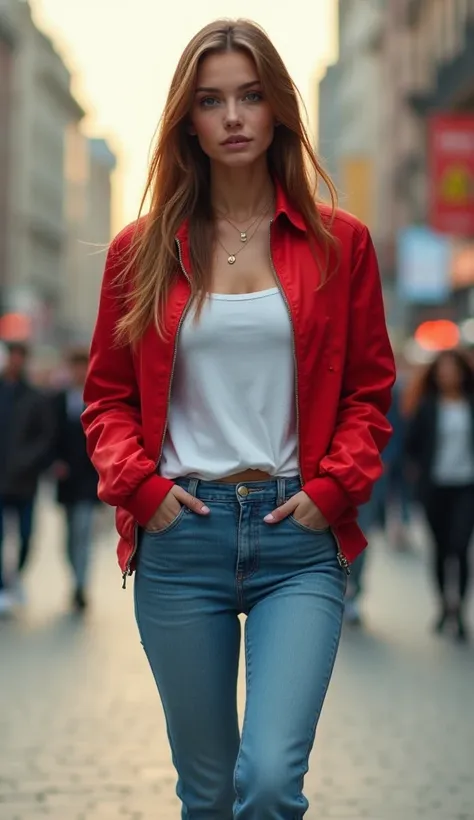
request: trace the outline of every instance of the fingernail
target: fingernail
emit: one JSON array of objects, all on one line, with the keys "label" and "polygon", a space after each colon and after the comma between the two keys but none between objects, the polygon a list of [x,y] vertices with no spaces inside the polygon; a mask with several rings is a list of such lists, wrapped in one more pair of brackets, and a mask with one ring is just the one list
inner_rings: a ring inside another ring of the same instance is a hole
[{"label": "fingernail", "polygon": [[206,514],[209,513],[210,513],[210,508],[205,505],[204,504],[201,508],[201,512]]},{"label": "fingernail", "polygon": [[264,521],[268,523],[270,523],[274,521],[275,519],[273,515],[271,514],[269,514],[264,517]]}]

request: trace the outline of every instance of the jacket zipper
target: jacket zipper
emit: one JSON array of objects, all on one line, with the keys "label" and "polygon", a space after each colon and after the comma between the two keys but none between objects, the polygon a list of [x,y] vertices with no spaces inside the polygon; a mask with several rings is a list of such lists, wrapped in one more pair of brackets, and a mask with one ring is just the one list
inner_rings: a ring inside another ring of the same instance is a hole
[{"label": "jacket zipper", "polygon": [[298,473],[301,484],[304,484],[300,464],[300,426],[299,403],[298,378],[298,365],[296,352],[295,333],[293,320],[289,303],[274,265],[272,254],[271,242],[272,226],[275,220],[271,219],[269,226],[269,250],[270,262],[273,274],[281,295],[285,304],[289,319],[292,331],[292,345],[294,364],[294,371],[295,401],[297,437],[297,453]]},{"label": "jacket zipper", "polygon": [[347,576],[351,576],[351,568],[350,563],[347,558],[342,551],[339,540],[335,533],[333,528],[330,528],[332,534],[336,542],[337,548],[337,559],[339,564],[346,574]]},{"label": "jacket zipper", "polygon": [[[167,402],[166,419],[158,455],[155,467],[157,469],[160,462],[167,430],[171,397],[172,384],[174,375],[177,356],[178,344],[179,335],[191,301],[191,296],[186,304],[179,322],[176,334],[174,348],[170,381]],[[134,524],[134,544],[132,552],[129,557],[124,571],[122,574],[122,589],[126,589],[126,583],[127,577],[132,575],[131,565],[138,548],[138,525]],[[175,239],[178,251],[178,257],[180,266],[183,273],[189,284],[191,285],[191,281],[182,261],[181,245],[179,240]]]},{"label": "jacket zipper", "polygon": [[[296,352],[295,331],[293,320],[289,303],[274,265],[271,246],[271,231],[274,220],[271,219],[269,227],[269,242],[270,260],[272,271],[284,302],[287,310],[292,330],[292,344],[295,376],[294,380],[295,388],[296,419],[297,435],[297,457],[299,478],[302,486],[304,482],[301,470],[300,455],[300,425],[299,402],[298,379],[298,365]],[[337,559],[340,566],[345,571],[347,575],[351,574],[350,563],[342,551],[339,541],[332,528],[330,528],[337,545]]]}]

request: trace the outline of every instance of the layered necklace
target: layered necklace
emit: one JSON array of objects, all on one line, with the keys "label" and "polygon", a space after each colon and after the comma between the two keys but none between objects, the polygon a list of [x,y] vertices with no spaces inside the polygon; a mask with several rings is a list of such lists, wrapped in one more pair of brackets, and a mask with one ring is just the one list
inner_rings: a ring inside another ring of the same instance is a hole
[{"label": "layered necklace", "polygon": [[272,201],[268,201],[263,211],[259,213],[245,230],[242,230],[229,219],[226,215],[221,212],[216,212],[235,230],[239,234],[241,245],[236,251],[230,252],[224,245],[218,236],[217,240],[227,255],[227,261],[229,265],[235,264],[238,254],[245,249],[257,232],[263,220],[268,213]]}]

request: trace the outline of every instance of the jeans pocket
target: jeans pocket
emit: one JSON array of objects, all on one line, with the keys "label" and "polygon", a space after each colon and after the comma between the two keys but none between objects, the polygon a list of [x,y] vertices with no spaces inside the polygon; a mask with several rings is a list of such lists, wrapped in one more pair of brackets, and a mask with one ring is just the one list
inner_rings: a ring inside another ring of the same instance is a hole
[{"label": "jeans pocket", "polygon": [[287,519],[292,525],[304,532],[315,535],[321,535],[326,534],[331,531],[329,526],[319,529],[310,528],[301,522],[296,519],[293,515],[288,515]]},{"label": "jeans pocket", "polygon": [[144,535],[150,538],[159,538],[163,536],[175,528],[179,524],[181,523],[185,516],[187,511],[189,513],[189,508],[184,505],[182,505],[181,509],[177,516],[165,527],[161,529],[157,530],[148,530],[144,528],[143,531]]}]

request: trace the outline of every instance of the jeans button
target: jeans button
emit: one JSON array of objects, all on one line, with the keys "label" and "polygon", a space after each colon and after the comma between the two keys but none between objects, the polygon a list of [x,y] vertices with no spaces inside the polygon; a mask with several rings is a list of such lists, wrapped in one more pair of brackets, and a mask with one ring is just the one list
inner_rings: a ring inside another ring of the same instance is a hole
[{"label": "jeans button", "polygon": [[248,488],[245,486],[239,486],[237,490],[239,496],[244,497],[248,496],[249,492]]}]

